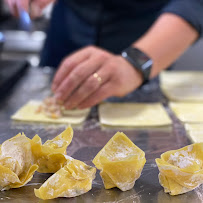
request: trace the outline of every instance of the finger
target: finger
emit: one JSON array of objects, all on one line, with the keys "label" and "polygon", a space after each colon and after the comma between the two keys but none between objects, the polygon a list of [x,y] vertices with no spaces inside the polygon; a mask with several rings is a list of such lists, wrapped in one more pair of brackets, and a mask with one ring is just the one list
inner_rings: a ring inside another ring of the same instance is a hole
[{"label": "finger", "polygon": [[11,0],[6,0],[6,4],[7,4],[11,13],[13,14],[13,1]]},{"label": "finger", "polygon": [[13,8],[14,8],[13,11],[14,11],[14,15],[17,17],[21,17],[21,16],[24,11],[29,12],[29,0],[18,0],[16,1],[15,2]]},{"label": "finger", "polygon": [[33,19],[41,16],[42,14],[42,9],[43,9],[39,4],[40,2],[35,1],[31,1],[29,11],[30,17]]},{"label": "finger", "polygon": [[16,17],[20,16],[18,14],[18,10],[16,5],[16,1],[12,0],[7,0],[6,2],[10,10],[11,14],[15,16]]},{"label": "finger", "polygon": [[18,8],[19,9],[29,12],[29,0],[19,0],[15,2],[17,3],[16,4]]},{"label": "finger", "polygon": [[103,60],[100,56],[96,56],[98,57],[92,57],[88,60],[87,60],[80,64],[66,77],[62,83],[58,88],[55,93],[56,93],[56,98],[61,101],[64,101],[68,99],[68,98],[73,92],[75,90],[80,86],[82,85],[82,84],[86,79],[100,68],[104,61]]},{"label": "finger", "polygon": [[19,6],[16,5],[18,4],[14,4],[13,7],[13,13],[12,13],[15,17],[19,18],[20,15],[19,10]]},{"label": "finger", "polygon": [[113,96],[113,92],[112,90],[113,88],[109,81],[110,81],[110,80],[104,84],[102,84],[104,85],[100,87],[102,88],[97,89],[99,90],[94,92],[96,93],[94,93],[80,104],[78,106],[79,109],[83,109],[86,108],[91,107],[99,103],[105,99],[111,96]]},{"label": "finger", "polygon": [[55,76],[53,80],[52,87],[52,91],[56,91],[56,90],[64,79],[65,78],[66,78],[69,73],[70,73],[72,69],[82,62],[88,59],[90,56],[92,52],[91,49],[85,48],[74,53],[64,60],[60,66],[60,67]]},{"label": "finger", "polygon": [[74,92],[64,104],[65,108],[70,109],[74,108],[76,107],[86,99],[92,95],[96,90],[97,92],[99,88],[109,80],[109,76],[108,72],[104,69],[100,68],[96,73],[96,78],[94,74],[93,74],[89,76],[87,80]]}]

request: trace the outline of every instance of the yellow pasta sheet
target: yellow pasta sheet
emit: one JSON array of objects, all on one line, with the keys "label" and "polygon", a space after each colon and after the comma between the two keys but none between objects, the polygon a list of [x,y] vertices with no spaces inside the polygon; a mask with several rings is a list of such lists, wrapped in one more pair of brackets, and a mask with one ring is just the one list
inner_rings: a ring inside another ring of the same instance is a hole
[{"label": "yellow pasta sheet", "polygon": [[177,150],[174,150],[166,152],[161,155],[161,158],[157,158],[156,161],[157,164],[159,169],[159,180],[160,184],[164,187],[164,191],[172,195],[176,195],[188,192],[199,186],[199,185],[203,183],[203,143],[197,143],[182,148]]},{"label": "yellow pasta sheet", "polygon": [[160,75],[160,86],[162,90],[166,97],[173,101],[192,102],[203,102],[203,71],[163,71]]},{"label": "yellow pasta sheet", "polygon": [[38,189],[35,189],[35,195],[39,198],[43,199],[43,200],[56,198],[59,197],[73,197],[78,196],[87,192],[92,189],[92,182],[95,177],[96,169],[80,161],[67,156],[66,155],[67,160],[67,164],[62,168],[45,181],[42,186]]},{"label": "yellow pasta sheet", "polygon": [[104,103],[99,106],[99,119],[101,123],[102,124],[112,126],[131,126],[138,127],[157,126],[161,126],[170,125],[172,122],[161,103]]},{"label": "yellow pasta sheet", "polygon": [[124,133],[118,132],[111,138],[108,142],[95,157],[93,160],[94,165],[100,170],[101,170],[100,174],[103,180],[104,185],[106,190],[115,187],[117,187],[123,191],[132,189],[134,185],[136,180],[140,177],[142,170],[146,161],[145,157],[145,153],[132,142]]},{"label": "yellow pasta sheet", "polygon": [[37,135],[35,135],[31,141],[31,149],[33,154],[34,160],[35,163],[39,166],[38,171],[38,172],[45,173],[54,173],[64,166],[66,159],[64,155],[66,155],[66,150],[68,145],[71,143],[73,135],[73,131],[71,127],[69,127],[53,139],[51,140],[47,140],[42,146],[41,138]]},{"label": "yellow pasta sheet", "polygon": [[199,123],[191,124],[186,123],[185,125],[185,129],[188,131],[203,131],[203,123]]},{"label": "yellow pasta sheet", "polygon": [[197,143],[203,142],[203,123],[201,124],[185,124],[185,128],[189,137],[192,142]]},{"label": "yellow pasta sheet", "polygon": [[42,102],[40,101],[31,100],[16,112],[11,118],[14,120],[22,121],[39,122],[51,123],[66,124],[79,124],[85,121],[85,120],[89,113],[90,109],[78,110],[66,110],[65,112],[66,114],[67,115],[60,118],[56,118],[56,119],[48,117],[44,114],[42,113],[44,112],[37,113],[37,111]]},{"label": "yellow pasta sheet", "polygon": [[203,123],[203,103],[191,103],[175,102],[171,102],[169,105],[172,110],[180,121],[187,123]]}]

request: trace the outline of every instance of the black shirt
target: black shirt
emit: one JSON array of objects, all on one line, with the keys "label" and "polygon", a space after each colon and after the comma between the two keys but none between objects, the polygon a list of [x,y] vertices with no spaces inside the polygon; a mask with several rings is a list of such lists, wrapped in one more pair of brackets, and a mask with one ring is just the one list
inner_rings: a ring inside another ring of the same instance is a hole
[{"label": "black shirt", "polygon": [[112,51],[117,53],[133,42],[143,34],[152,24],[159,15],[164,12],[168,12],[176,14],[182,17],[189,23],[198,31],[200,35],[203,35],[203,0],[135,0],[66,0],[66,2],[71,9],[82,19],[90,26],[95,30],[95,37],[94,41],[96,45],[101,46]]},{"label": "black shirt", "polygon": [[199,32],[199,36],[203,37],[203,0],[59,0],[56,4],[54,8],[46,42],[42,56],[42,65],[50,65],[57,66],[63,58],[73,51],[90,44],[96,45],[117,54],[130,45],[145,33],[161,13],[167,12],[176,14],[184,19]]}]

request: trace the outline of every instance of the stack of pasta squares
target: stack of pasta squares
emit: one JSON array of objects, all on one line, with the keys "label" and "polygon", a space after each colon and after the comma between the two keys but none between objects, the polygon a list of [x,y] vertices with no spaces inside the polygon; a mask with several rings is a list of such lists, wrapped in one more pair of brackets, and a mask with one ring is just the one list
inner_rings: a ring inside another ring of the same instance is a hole
[{"label": "stack of pasta squares", "polygon": [[175,114],[180,121],[184,123],[187,133],[192,142],[203,142],[203,71],[164,71],[160,76],[160,86],[162,90],[165,95],[170,101],[169,105],[171,109]]}]

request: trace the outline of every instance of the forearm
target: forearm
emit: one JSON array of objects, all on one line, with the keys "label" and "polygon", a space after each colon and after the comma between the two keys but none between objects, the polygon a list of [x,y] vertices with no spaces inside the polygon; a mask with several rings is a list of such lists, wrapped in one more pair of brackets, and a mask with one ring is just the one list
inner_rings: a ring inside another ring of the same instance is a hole
[{"label": "forearm", "polygon": [[152,68],[150,78],[154,77],[162,70],[166,68],[172,64],[198,37],[198,33],[195,28],[193,28],[190,24],[180,17],[176,15],[169,13],[163,13],[152,26],[147,33],[134,43],[133,45],[141,50],[147,54],[151,57],[154,63]]}]

